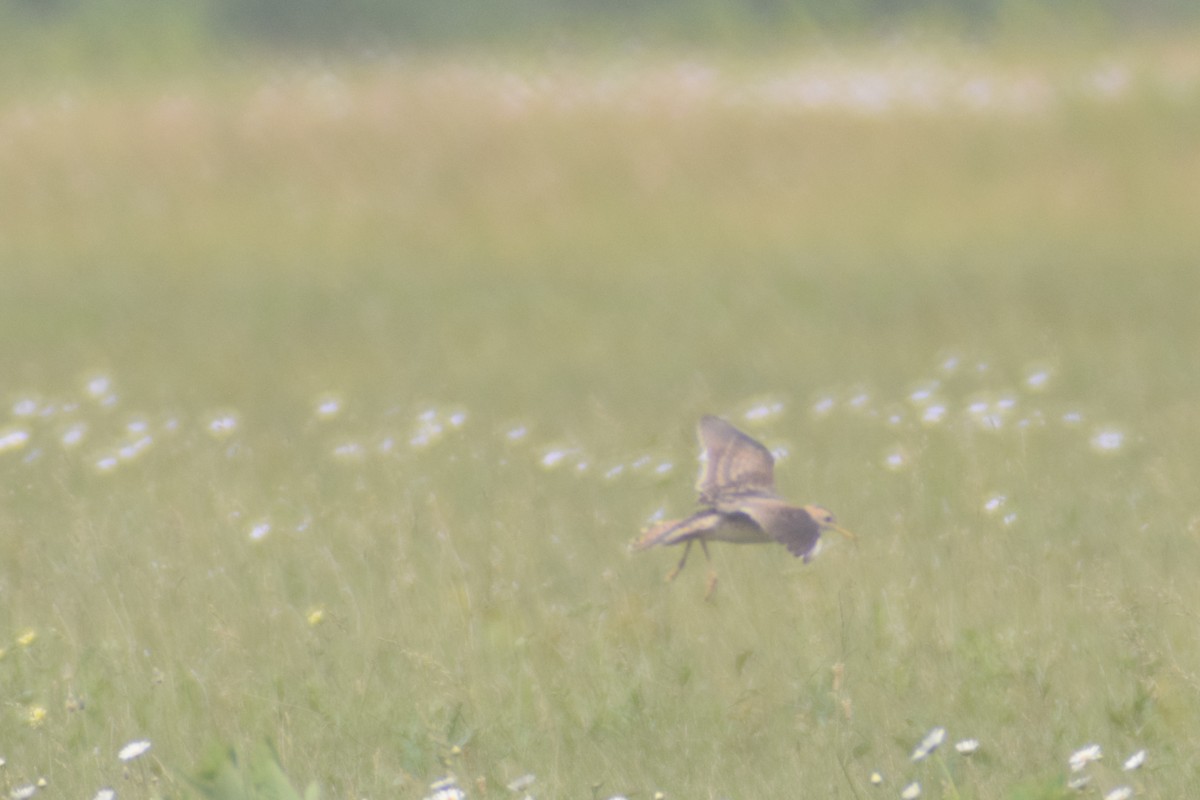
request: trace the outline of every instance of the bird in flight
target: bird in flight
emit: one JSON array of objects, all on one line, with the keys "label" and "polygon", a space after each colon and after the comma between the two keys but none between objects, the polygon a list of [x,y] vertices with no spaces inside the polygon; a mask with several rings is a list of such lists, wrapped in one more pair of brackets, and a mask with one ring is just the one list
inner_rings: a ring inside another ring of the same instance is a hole
[{"label": "bird in flight", "polygon": [[698,423],[698,435],[703,451],[701,469],[696,486],[700,510],[685,519],[661,521],[648,528],[632,546],[635,551],[661,546],[684,544],[684,552],[678,563],[666,578],[672,581],[685,566],[692,545],[698,540],[710,565],[706,599],[715,591],[717,579],[707,548],[708,541],[723,541],[735,543],[761,543],[778,542],[807,564],[816,554],[821,533],[832,529],[852,539],[855,535],[838,525],[832,513],[817,505],[794,506],[779,498],[774,485],[774,457],[766,447],[719,417],[706,415]]}]

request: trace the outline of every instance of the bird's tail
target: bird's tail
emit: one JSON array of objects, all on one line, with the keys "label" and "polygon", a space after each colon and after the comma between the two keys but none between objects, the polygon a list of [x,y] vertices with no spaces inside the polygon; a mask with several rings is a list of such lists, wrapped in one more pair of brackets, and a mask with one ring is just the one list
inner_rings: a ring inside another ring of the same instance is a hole
[{"label": "bird's tail", "polygon": [[640,538],[631,543],[631,550],[638,551],[661,545],[671,546],[689,540],[712,530],[721,522],[722,514],[712,509],[704,509],[684,519],[661,521],[644,530]]},{"label": "bird's tail", "polygon": [[647,549],[664,543],[674,531],[684,520],[663,520],[645,528],[637,539],[630,543],[630,549],[635,552]]}]

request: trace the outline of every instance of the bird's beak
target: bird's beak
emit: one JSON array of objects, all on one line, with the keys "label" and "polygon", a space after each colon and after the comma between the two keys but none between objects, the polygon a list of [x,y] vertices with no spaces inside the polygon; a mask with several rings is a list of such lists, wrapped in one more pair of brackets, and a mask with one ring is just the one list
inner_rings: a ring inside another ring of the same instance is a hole
[{"label": "bird's beak", "polygon": [[858,537],[855,534],[847,529],[837,525],[830,525],[833,529],[849,539],[854,540]]}]

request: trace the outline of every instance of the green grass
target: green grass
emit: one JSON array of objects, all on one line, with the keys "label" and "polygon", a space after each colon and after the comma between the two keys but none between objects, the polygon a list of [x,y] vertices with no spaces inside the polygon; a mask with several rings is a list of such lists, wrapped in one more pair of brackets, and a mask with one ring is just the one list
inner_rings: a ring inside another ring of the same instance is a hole
[{"label": "green grass", "polygon": [[[898,112],[878,117],[675,100],[652,86],[640,103],[573,102],[600,66],[548,67],[558,89],[519,108],[495,98],[487,71],[423,62],[310,70],[269,64],[168,85],[77,86],[67,94],[8,95],[0,109],[1,434],[26,433],[0,453],[0,789],[45,778],[63,796],[86,797],[109,785],[123,798],[178,796],[214,741],[248,751],[270,738],[295,786],[317,782],[329,798],[422,797],[430,780],[452,771],[473,796],[507,797],[506,782],[531,771],[540,797],[867,797],[878,769],[892,798],[912,779],[932,798],[1052,798],[1064,795],[1069,753],[1093,741],[1105,748],[1094,787],[1131,783],[1148,796],[1185,797],[1200,776],[1197,538],[1200,524],[1197,228],[1196,89],[1170,95],[1147,84],[1110,103],[1074,95],[1035,115]],[[721,582],[715,603],[704,603],[702,565],[663,585],[676,551],[625,552],[650,514],[689,509],[699,414],[742,415],[764,401],[783,410],[749,430],[791,453],[777,472],[785,496],[830,507],[860,540],[834,542],[807,567],[777,548],[713,547]],[[933,726],[946,726],[950,741],[927,761],[911,764],[909,753]],[[999,430],[978,423],[968,406],[1009,397]],[[1090,438],[1108,425],[1126,433],[1116,452],[1096,452]],[[116,751],[145,737],[150,754],[123,766]],[[1120,761],[1147,747],[1148,767],[1125,776]],[[118,449],[148,434],[153,444],[122,462]],[[969,736],[983,744],[969,760],[948,745]],[[947,406],[941,422],[920,421],[930,402]],[[79,445],[60,440],[73,423],[87,425]],[[913,390],[936,380],[934,400],[912,401]],[[635,75],[662,76],[662,65],[634,62]],[[1041,392],[1025,381],[1043,367],[1051,377]],[[775,66],[730,64],[735,77]],[[232,413],[233,431],[209,429]]]}]

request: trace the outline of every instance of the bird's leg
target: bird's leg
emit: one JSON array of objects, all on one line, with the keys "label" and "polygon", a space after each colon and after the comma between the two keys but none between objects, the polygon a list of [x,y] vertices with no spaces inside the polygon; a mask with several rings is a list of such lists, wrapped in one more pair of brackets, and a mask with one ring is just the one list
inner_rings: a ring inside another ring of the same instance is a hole
[{"label": "bird's leg", "polygon": [[666,582],[670,582],[674,580],[684,567],[686,563],[693,541],[689,539],[686,543],[682,557],[676,566],[666,577]]},{"label": "bird's leg", "polygon": [[718,578],[716,571],[712,564],[706,541],[701,538],[700,542],[707,561],[709,565],[709,571],[706,589],[705,599],[710,600],[717,586]]}]

